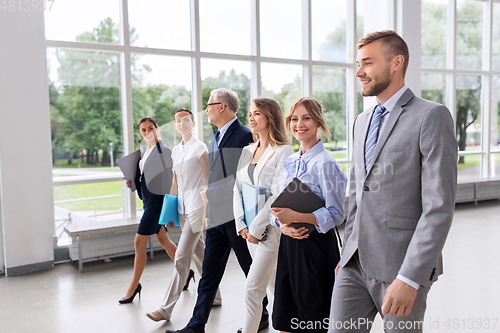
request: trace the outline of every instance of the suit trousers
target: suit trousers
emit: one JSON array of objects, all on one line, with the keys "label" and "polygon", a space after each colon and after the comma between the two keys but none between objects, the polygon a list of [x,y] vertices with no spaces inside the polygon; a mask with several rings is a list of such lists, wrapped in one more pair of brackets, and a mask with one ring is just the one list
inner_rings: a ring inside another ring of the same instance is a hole
[{"label": "suit trousers", "polygon": [[[176,252],[174,264],[174,272],[167,290],[161,307],[158,311],[164,319],[168,320],[171,318],[172,312],[181,294],[190,270],[191,260],[192,258],[201,277],[202,273],[202,266],[205,246],[202,231],[194,233],[191,227],[191,221],[201,220],[203,215],[203,207],[189,214],[179,214],[179,221],[181,225],[181,234]],[[218,289],[215,300],[221,301],[220,293]]]},{"label": "suit trousers", "polygon": [[247,281],[245,291],[245,307],[242,333],[257,333],[261,319],[263,306],[262,302],[266,295],[266,288],[273,296],[275,283],[279,244],[279,239],[281,232],[276,227],[268,228],[266,234],[267,238],[265,241],[254,244],[247,242],[248,247],[253,260],[247,277]]},{"label": "suit trousers", "polygon": [[[234,220],[222,224],[208,229],[206,233],[206,242],[203,265],[203,273],[198,286],[198,295],[192,318],[190,320],[187,326],[195,331],[204,332],[204,328],[209,316],[216,293],[225,271],[231,248],[234,250],[239,264],[246,277],[249,271],[252,260],[245,240],[241,237],[237,235]],[[267,319],[268,314],[264,307],[267,305],[267,298],[265,298],[263,314],[263,318]]]},{"label": "suit trousers", "polygon": [[358,256],[356,252],[346,265],[340,268],[336,278],[332,299],[329,329],[328,333],[359,332],[364,332],[368,333],[373,325],[374,319],[378,311],[383,319],[384,332],[389,333],[403,332],[406,333],[418,333],[423,332],[424,318],[426,307],[426,300],[429,289],[421,286],[417,292],[417,296],[409,316],[404,316],[400,318],[394,316],[382,315],[382,309],[383,299],[390,283],[379,281],[366,276],[360,265]]}]

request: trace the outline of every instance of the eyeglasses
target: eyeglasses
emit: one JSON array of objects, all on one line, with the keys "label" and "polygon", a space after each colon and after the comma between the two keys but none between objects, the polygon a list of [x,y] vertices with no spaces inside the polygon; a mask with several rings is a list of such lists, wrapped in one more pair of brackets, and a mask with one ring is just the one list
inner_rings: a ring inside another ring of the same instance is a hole
[{"label": "eyeglasses", "polygon": [[210,106],[215,105],[222,104],[224,103],[219,103],[221,102],[217,103],[207,103],[207,107]]}]

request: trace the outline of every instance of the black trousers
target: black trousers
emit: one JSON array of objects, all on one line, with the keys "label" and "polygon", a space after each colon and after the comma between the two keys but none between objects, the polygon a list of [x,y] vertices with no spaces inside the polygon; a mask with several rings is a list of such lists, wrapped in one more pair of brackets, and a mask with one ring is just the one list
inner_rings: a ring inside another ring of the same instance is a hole
[{"label": "black trousers", "polygon": [[[234,220],[218,226],[208,229],[206,235],[205,248],[203,266],[203,273],[198,286],[198,296],[193,315],[187,326],[199,332],[204,332],[205,325],[208,319],[215,296],[226,267],[231,248],[234,250],[240,266],[246,277],[252,261],[245,239],[237,235]],[[262,316],[264,320],[268,318],[268,313],[266,308],[268,301],[266,296],[263,302],[263,314]]]},{"label": "black trousers", "polygon": [[331,301],[335,275],[335,268],[340,259],[340,255],[335,234],[332,228],[325,235],[314,230],[307,239],[297,240],[285,235],[281,236],[276,276],[274,305],[272,317],[273,321],[273,327],[277,330],[291,332],[327,332]]}]

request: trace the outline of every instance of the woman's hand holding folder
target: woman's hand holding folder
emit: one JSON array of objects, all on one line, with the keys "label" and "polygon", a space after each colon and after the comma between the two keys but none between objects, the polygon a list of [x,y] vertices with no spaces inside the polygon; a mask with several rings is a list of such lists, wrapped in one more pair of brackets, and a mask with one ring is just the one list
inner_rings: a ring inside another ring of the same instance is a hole
[{"label": "woman's hand holding folder", "polygon": [[280,228],[283,234],[284,234],[295,239],[305,239],[309,236],[307,228],[303,227],[296,229],[289,225],[294,222],[300,221],[303,214],[295,211],[289,208],[280,208],[274,207],[276,208],[272,208],[273,215],[277,218],[280,224]]}]

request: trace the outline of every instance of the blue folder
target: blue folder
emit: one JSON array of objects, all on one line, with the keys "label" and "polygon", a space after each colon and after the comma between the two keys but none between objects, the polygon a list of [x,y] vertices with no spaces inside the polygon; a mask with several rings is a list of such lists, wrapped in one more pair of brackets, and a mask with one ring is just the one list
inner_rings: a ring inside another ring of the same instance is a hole
[{"label": "blue folder", "polygon": [[[245,215],[245,222],[248,228],[253,221],[267,199],[267,193],[266,188],[259,186],[253,185],[246,183],[242,183],[242,196]],[[258,205],[260,201],[260,206]]]},{"label": "blue folder", "polygon": [[178,198],[179,197],[167,194],[164,197],[162,209],[158,224],[167,225],[171,220],[176,226],[180,226],[178,214]]}]

